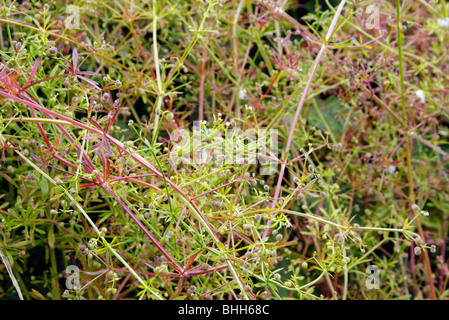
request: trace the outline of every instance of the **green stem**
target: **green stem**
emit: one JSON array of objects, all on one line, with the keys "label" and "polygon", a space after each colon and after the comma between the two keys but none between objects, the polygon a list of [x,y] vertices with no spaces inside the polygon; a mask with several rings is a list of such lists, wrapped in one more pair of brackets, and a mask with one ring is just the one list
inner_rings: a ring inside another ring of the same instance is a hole
[{"label": "green stem", "polygon": [[[60,291],[58,282],[59,278],[58,274],[55,250],[54,250],[50,248],[51,273],[52,281],[51,279],[52,285],[52,299],[56,300],[60,300],[61,299],[60,295]],[[51,228],[53,228],[52,225]]]},{"label": "green stem", "polygon": [[[116,257],[134,276],[144,288],[152,294],[156,299],[161,300],[165,300],[159,293],[148,287],[144,280],[136,273],[122,257],[119,253],[116,252],[103,236],[101,232],[96,225],[90,218],[83,208],[75,198],[64,188],[62,188],[65,195],[74,203],[78,210],[82,213],[84,217],[99,236],[103,244],[107,247],[109,251],[113,253]],[[56,181],[43,171],[25,156],[19,151],[15,150],[16,153],[45,178],[55,186],[57,186]],[[0,133],[0,137],[4,138]]]},{"label": "green stem", "polygon": [[[7,31],[9,40],[10,41],[10,45],[12,48],[12,38],[9,26],[9,24],[6,24]],[[6,8],[5,1],[6,0],[2,0],[2,7]],[[5,20],[7,20],[7,17],[5,12]]]},{"label": "green stem", "polygon": [[[402,48],[402,39],[401,16],[401,9],[400,0],[396,0],[397,28],[398,55],[399,59],[401,87],[401,97],[403,116],[408,124],[408,118],[405,103],[405,93],[404,70]],[[407,171],[408,180],[409,188],[409,199],[410,203],[415,203],[415,198],[412,173],[412,165],[411,161],[412,157],[410,145],[410,135],[406,133],[406,149]],[[436,294],[433,281],[433,276],[431,268],[428,254],[426,250],[424,250],[424,254],[431,297],[434,300],[436,300]],[[419,217],[416,220],[420,237],[423,239],[425,239]]]}]

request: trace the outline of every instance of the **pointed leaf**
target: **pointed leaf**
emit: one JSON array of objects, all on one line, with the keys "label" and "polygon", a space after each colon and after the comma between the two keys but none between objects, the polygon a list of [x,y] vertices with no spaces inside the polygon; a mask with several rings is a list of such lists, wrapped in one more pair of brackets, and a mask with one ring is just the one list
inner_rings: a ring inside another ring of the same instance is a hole
[{"label": "pointed leaf", "polygon": [[222,251],[223,252],[227,251],[226,250],[224,244],[220,242],[218,242],[217,245]]},{"label": "pointed leaf", "polygon": [[42,294],[33,288],[32,287],[30,294],[31,297],[37,300],[47,300]]},{"label": "pointed leaf", "polygon": [[114,154],[112,153],[110,143],[108,139],[104,139],[104,142],[103,147],[106,152],[106,155],[111,156]]},{"label": "pointed leaf", "polygon": [[41,159],[35,155],[33,154],[31,154],[31,158],[37,162],[42,163],[43,163]]},{"label": "pointed leaf", "polygon": [[68,72],[71,73],[70,67],[69,69],[67,66],[62,65],[60,66]]},{"label": "pointed leaf", "polygon": [[76,48],[74,48],[72,52],[72,62],[73,70],[76,71],[78,62],[78,52]]},{"label": "pointed leaf", "polygon": [[320,197],[318,194],[315,194],[308,191],[304,190],[304,193],[308,194],[310,196],[315,198]]},{"label": "pointed leaf", "polygon": [[99,86],[97,85],[99,85],[96,81],[89,79],[77,74],[77,77],[87,82],[93,86],[98,90],[100,90]]},{"label": "pointed leaf", "polygon": [[119,108],[118,103],[114,103],[113,109],[115,106],[115,110],[113,114],[109,119],[107,127],[105,131],[105,133],[108,133],[118,114],[119,110]]},{"label": "pointed leaf", "polygon": [[53,225],[51,225],[49,226],[48,237],[48,242],[50,249],[54,249],[55,245],[55,237],[53,227]]},{"label": "pointed leaf", "polygon": [[36,74],[40,64],[41,59],[41,55],[40,57],[39,55],[35,62],[32,69],[30,76],[25,86],[28,86],[34,78]]},{"label": "pointed leaf", "polygon": [[96,144],[93,145],[90,150],[92,151],[96,149],[97,149],[103,145],[104,140],[102,140]]},{"label": "pointed leaf", "polygon": [[99,74],[91,71],[81,71],[77,72],[77,74],[86,75],[95,76],[99,76]]},{"label": "pointed leaf", "polygon": [[[76,146],[78,143],[82,138],[82,136],[78,136],[80,137],[77,137],[77,139],[73,141],[73,142],[68,150],[68,153],[72,152],[72,151]],[[77,150],[78,155],[79,155],[79,151]]]},{"label": "pointed leaf", "polygon": [[87,140],[98,139],[102,136],[96,135],[92,135],[94,136],[86,136],[81,139],[83,140]]},{"label": "pointed leaf", "polygon": [[13,55],[2,68],[3,68],[1,72],[0,73],[0,77],[3,78],[5,77],[6,73],[8,70],[8,66],[12,59],[13,59],[14,55]]},{"label": "pointed leaf", "polygon": [[49,188],[47,179],[42,177],[41,182],[41,198],[44,202],[45,201],[48,199],[49,195]]},{"label": "pointed leaf", "polygon": [[103,129],[99,123],[93,119],[92,118],[88,118],[88,121],[92,123],[95,127],[102,131],[103,131]]},{"label": "pointed leaf", "polygon": [[188,260],[186,266],[185,264],[185,269],[188,269],[193,263],[198,255],[201,251],[201,250],[191,256]]}]

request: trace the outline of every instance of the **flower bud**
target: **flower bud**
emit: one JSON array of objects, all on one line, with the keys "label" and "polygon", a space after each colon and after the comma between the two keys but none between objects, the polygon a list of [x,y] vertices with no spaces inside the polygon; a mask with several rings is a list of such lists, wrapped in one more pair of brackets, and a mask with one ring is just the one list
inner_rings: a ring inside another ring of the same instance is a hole
[{"label": "flower bud", "polygon": [[173,113],[171,112],[167,112],[165,116],[167,120],[172,120],[173,118]]},{"label": "flower bud", "polygon": [[58,50],[57,49],[56,47],[53,47],[49,48],[48,52],[52,55],[56,54]]},{"label": "flower bud", "polygon": [[415,247],[414,250],[414,254],[418,256],[419,255],[423,252],[422,251],[421,247]]},{"label": "flower bud", "polygon": [[423,239],[419,236],[415,238],[414,241],[417,246],[422,246],[423,244]]}]

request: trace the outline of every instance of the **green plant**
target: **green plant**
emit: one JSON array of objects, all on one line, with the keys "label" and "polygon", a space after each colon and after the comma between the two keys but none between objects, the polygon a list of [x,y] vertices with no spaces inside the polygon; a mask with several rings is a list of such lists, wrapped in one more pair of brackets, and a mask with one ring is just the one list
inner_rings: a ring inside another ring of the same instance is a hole
[{"label": "green plant", "polygon": [[[422,0],[411,3],[341,1],[337,3],[309,1],[316,9],[294,20],[297,10],[295,1],[86,1],[78,1],[74,7],[59,1],[2,2],[0,17],[0,47],[4,63],[0,72],[1,223],[0,251],[3,262],[0,279],[15,286],[0,285],[0,297],[7,299],[112,299],[446,299],[449,274],[446,265],[448,173],[446,88],[446,9],[444,0],[431,5]],[[76,265],[80,270],[81,288],[67,288],[68,265]],[[369,265],[378,267],[379,287],[373,290],[367,283]],[[261,149],[263,130],[278,134]],[[255,142],[248,133],[258,132]],[[268,164],[276,168],[269,175]]]}]

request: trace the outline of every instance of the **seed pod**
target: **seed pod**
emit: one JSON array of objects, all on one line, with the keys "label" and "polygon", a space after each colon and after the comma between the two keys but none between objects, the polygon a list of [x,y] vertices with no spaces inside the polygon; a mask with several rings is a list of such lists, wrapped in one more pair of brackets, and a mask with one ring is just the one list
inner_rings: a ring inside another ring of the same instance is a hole
[{"label": "seed pod", "polygon": [[50,47],[52,48],[48,48],[50,49],[48,50],[51,55],[52,55],[56,54],[58,50],[57,49],[56,47]]},{"label": "seed pod", "polygon": [[417,256],[421,254],[422,252],[422,251],[421,247],[415,247],[414,250],[415,255],[417,255]]},{"label": "seed pod", "polygon": [[417,246],[422,246],[423,244],[423,239],[419,236],[415,238],[414,241]]},{"label": "seed pod", "polygon": [[344,237],[339,233],[338,232],[335,236],[335,239],[336,241],[341,243],[344,242]]},{"label": "seed pod", "polygon": [[167,112],[165,116],[167,120],[172,120],[173,118],[173,113],[171,112]]}]

